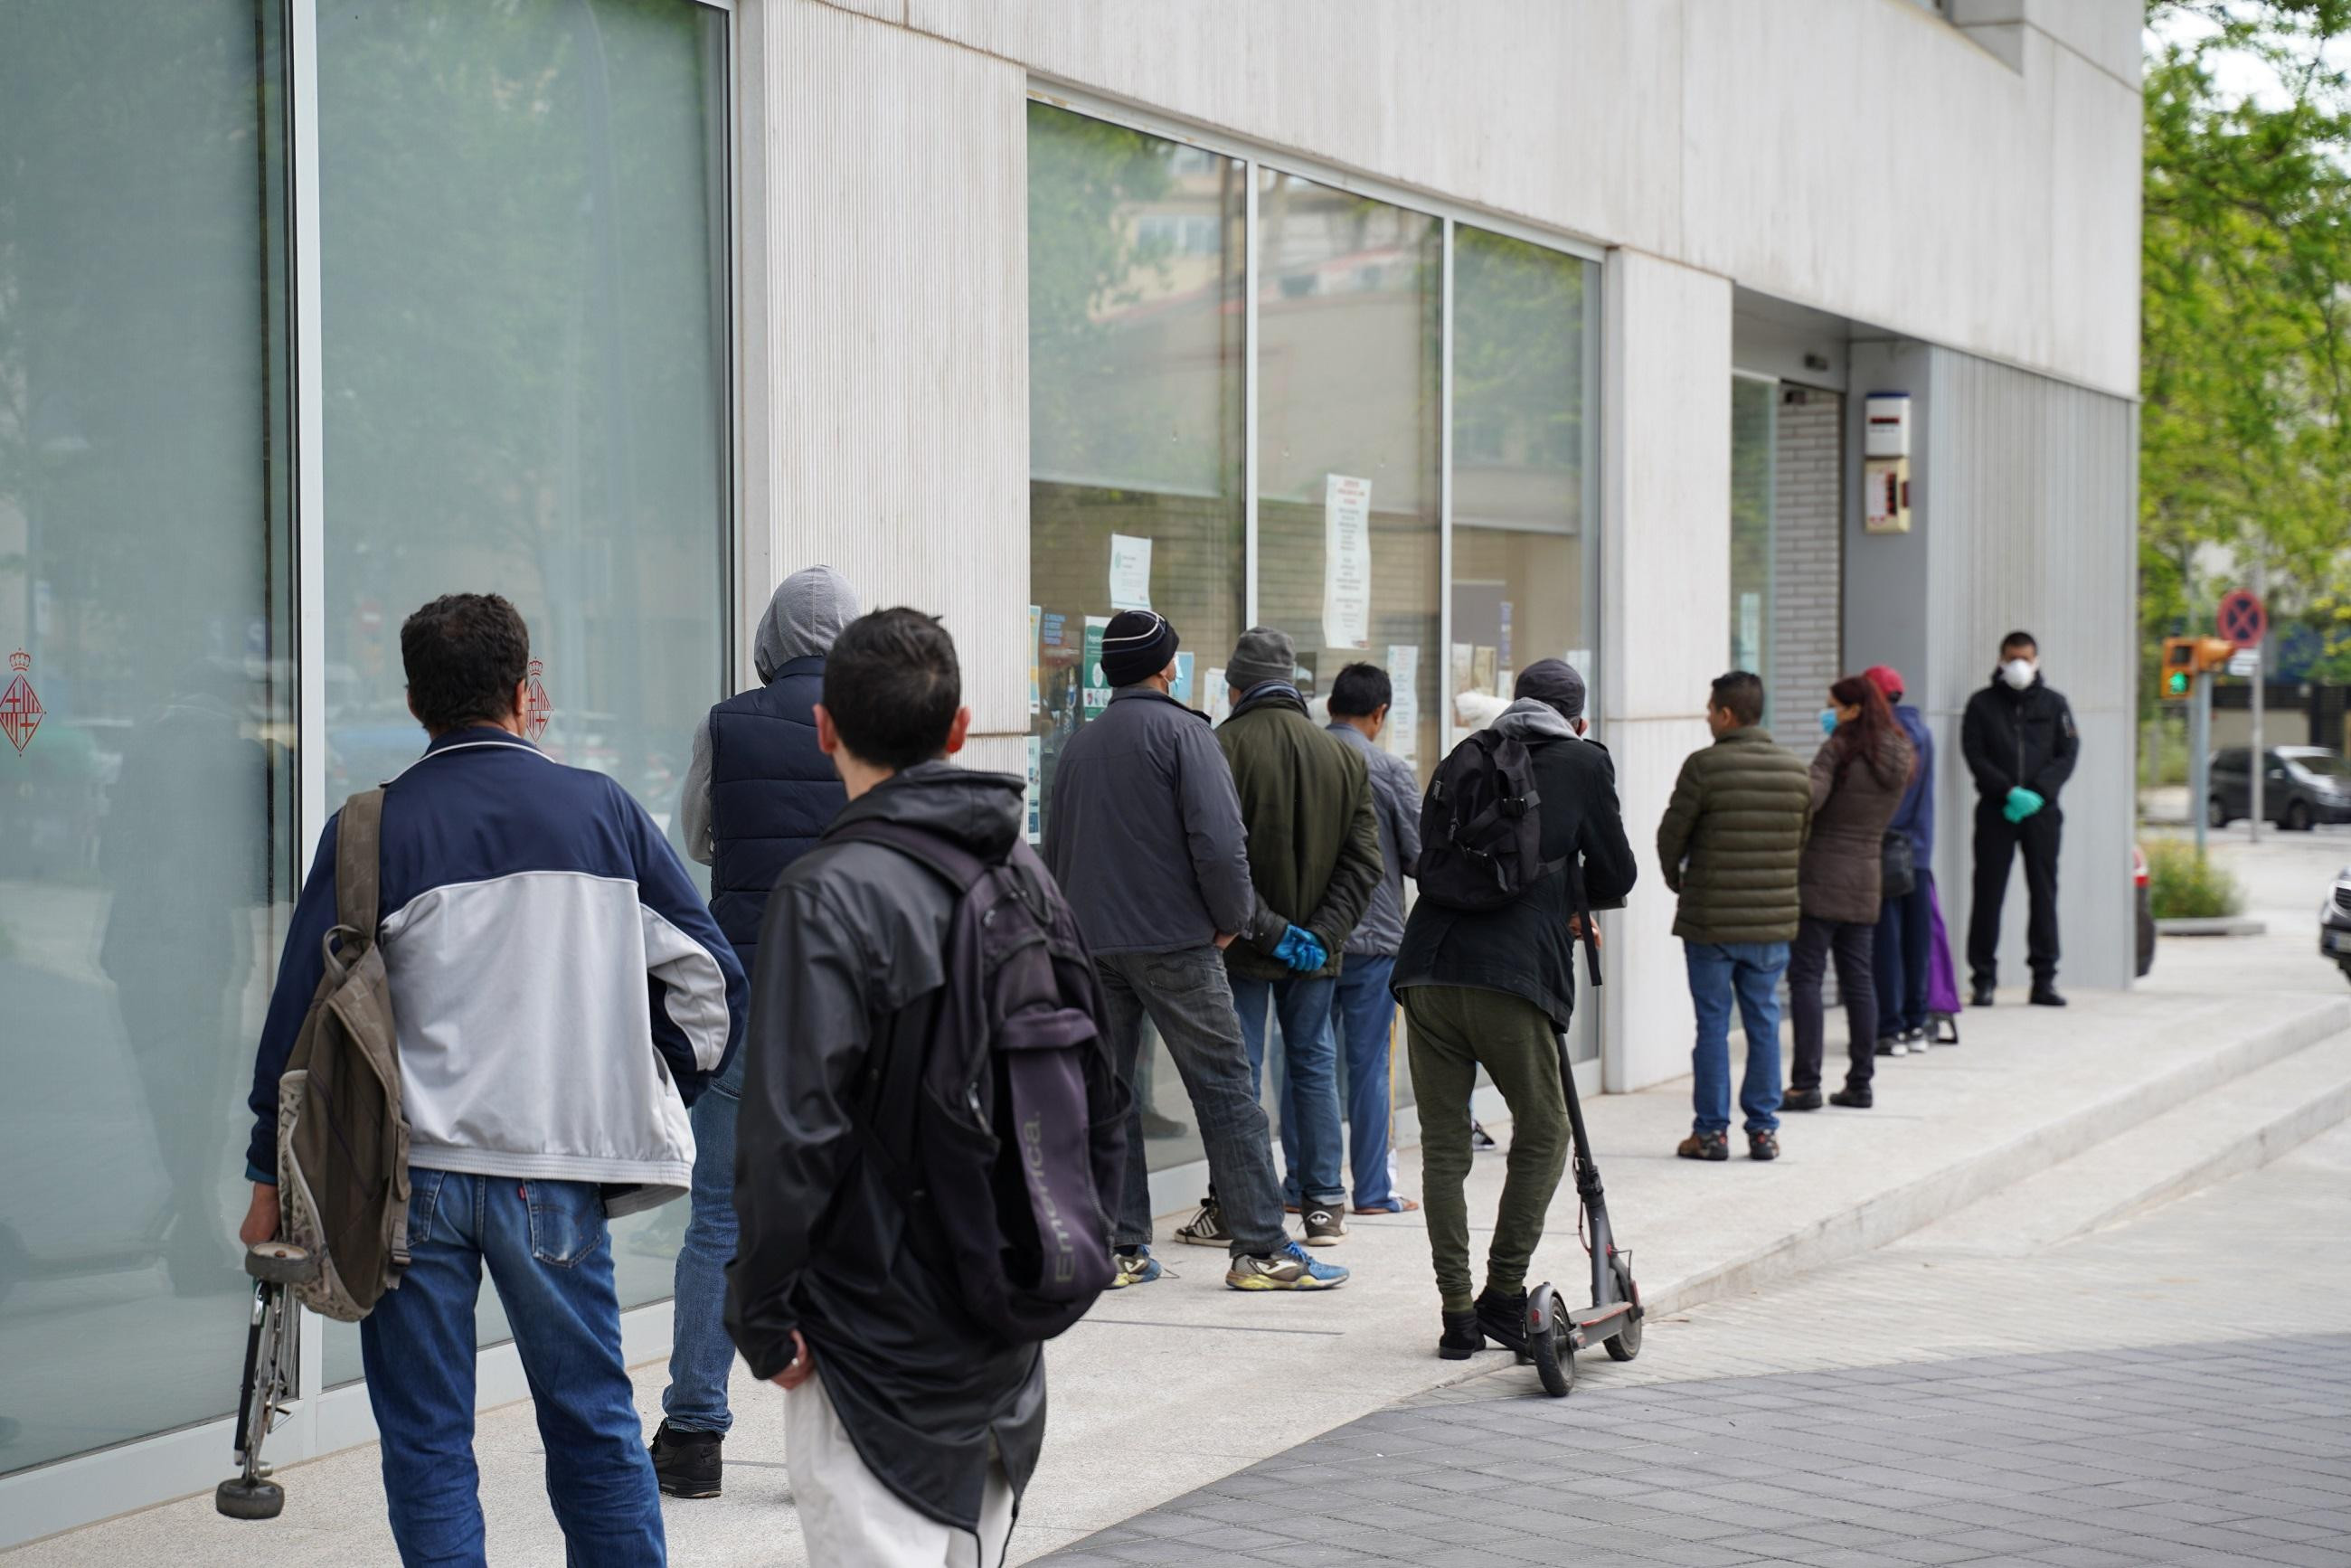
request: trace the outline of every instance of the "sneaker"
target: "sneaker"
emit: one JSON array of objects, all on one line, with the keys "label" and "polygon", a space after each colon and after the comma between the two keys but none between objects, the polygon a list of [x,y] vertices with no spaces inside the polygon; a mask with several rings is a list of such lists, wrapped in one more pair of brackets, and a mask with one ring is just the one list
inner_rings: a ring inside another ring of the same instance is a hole
[{"label": "sneaker", "polygon": [[1332,1207],[1318,1205],[1307,1209],[1304,1214],[1304,1243],[1311,1247],[1332,1247],[1344,1239],[1348,1234],[1343,1217]]},{"label": "sneaker", "polygon": [[1485,1336],[1480,1328],[1478,1313],[1474,1312],[1441,1313],[1442,1330],[1437,1353],[1441,1360],[1466,1360],[1485,1347]]},{"label": "sneaker", "polygon": [[1816,1088],[1802,1091],[1791,1090],[1784,1094],[1780,1109],[1783,1111],[1803,1112],[1815,1111],[1821,1108],[1823,1103],[1822,1092]]},{"label": "sneaker", "polygon": [[1314,1291],[1336,1288],[1350,1277],[1348,1269],[1314,1260],[1299,1243],[1292,1241],[1282,1251],[1265,1257],[1245,1256],[1234,1257],[1225,1280],[1228,1288],[1240,1291]]},{"label": "sneaker", "polygon": [[1726,1161],[1729,1157],[1726,1132],[1695,1132],[1678,1145],[1676,1155],[1681,1158],[1706,1161]]},{"label": "sneaker", "polygon": [[1876,1042],[1875,1054],[1880,1057],[1900,1057],[1907,1054],[1907,1047],[1898,1036],[1880,1037]]},{"label": "sneaker", "polygon": [[1868,1088],[1846,1088],[1833,1092],[1829,1097],[1829,1103],[1837,1106],[1858,1109],[1871,1109],[1874,1104],[1874,1091]]},{"label": "sneaker", "polygon": [[1495,1152],[1499,1146],[1498,1143],[1473,1117],[1471,1124],[1471,1143],[1474,1153],[1481,1154]]},{"label": "sneaker", "polygon": [[1152,1256],[1148,1246],[1115,1250],[1113,1255],[1115,1276],[1108,1288],[1113,1290],[1159,1281],[1166,1272],[1162,1264]]},{"label": "sneaker", "polygon": [[660,1492],[681,1499],[712,1499],[721,1496],[721,1450],[723,1433],[676,1430],[664,1421],[658,1428],[649,1449]]},{"label": "sneaker", "polygon": [[2030,1005],[2054,1008],[2063,1008],[2068,1005],[2066,998],[2056,990],[2052,983],[2039,982],[2034,985],[2030,993],[2029,999]]},{"label": "sneaker", "polygon": [[1774,1161],[1780,1155],[1780,1145],[1775,1133],[1771,1131],[1754,1131],[1748,1134],[1750,1158],[1757,1161]]},{"label": "sneaker", "polygon": [[1205,1200],[1193,1220],[1176,1229],[1175,1235],[1177,1241],[1188,1244],[1229,1249],[1233,1238],[1223,1225],[1219,1205],[1212,1198]]},{"label": "sneaker", "polygon": [[1507,1295],[1489,1287],[1477,1298],[1475,1304],[1476,1322],[1482,1333],[1515,1353],[1523,1353],[1527,1343],[1527,1295],[1523,1290]]},{"label": "sneaker", "polygon": [[1900,1038],[1912,1054],[1924,1054],[1930,1043],[1928,1032],[1923,1027],[1914,1027],[1905,1030]]}]

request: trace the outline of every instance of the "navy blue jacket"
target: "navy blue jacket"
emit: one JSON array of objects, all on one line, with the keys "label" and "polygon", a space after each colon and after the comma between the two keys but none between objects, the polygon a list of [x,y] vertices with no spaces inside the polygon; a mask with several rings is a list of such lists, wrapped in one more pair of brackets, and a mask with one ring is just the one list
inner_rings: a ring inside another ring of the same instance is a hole
[{"label": "navy blue jacket", "polygon": [[787,866],[812,847],[846,803],[846,793],[831,758],[819,747],[812,709],[822,695],[823,657],[810,656],[785,661],[768,684],[718,703],[710,711],[712,864],[711,910],[748,975],[768,897]]},{"label": "navy blue jacket", "polygon": [[1912,842],[1915,864],[1921,867],[1931,866],[1934,842],[1935,804],[1934,744],[1932,733],[1917,706],[1902,703],[1894,709],[1917,756],[1917,769],[1887,829],[1906,833]]}]

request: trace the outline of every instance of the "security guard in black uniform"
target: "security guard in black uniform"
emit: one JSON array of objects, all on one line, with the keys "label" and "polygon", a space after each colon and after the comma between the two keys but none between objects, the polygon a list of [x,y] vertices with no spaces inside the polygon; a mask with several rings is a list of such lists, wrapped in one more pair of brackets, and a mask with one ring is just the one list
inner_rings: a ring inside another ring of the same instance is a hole
[{"label": "security guard in black uniform", "polygon": [[2058,959],[2057,871],[2063,821],[2057,797],[2075,766],[2079,742],[2074,720],[2064,696],[2044,684],[2037,666],[2037,642],[2028,632],[2017,631],[2005,637],[1991,684],[1972,695],[1965,709],[1961,736],[1962,751],[1979,791],[1974,824],[1974,876],[1968,946],[1974,1007],[1992,1005],[2002,904],[2014,852],[2022,848],[2030,904],[2028,950],[2032,1004],[2062,1008],[2066,1002],[2053,986]]}]

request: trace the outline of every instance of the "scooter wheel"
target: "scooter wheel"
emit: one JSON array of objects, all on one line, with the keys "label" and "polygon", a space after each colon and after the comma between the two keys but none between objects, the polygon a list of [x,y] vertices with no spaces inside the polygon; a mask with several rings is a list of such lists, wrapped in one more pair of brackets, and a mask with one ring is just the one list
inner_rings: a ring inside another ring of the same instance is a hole
[{"label": "scooter wheel", "polygon": [[274,1481],[257,1479],[249,1481],[241,1476],[222,1481],[215,1489],[216,1511],[228,1518],[249,1521],[260,1521],[279,1517],[284,1506],[285,1494],[282,1487]]},{"label": "scooter wheel", "polygon": [[245,1260],[245,1270],[252,1278],[273,1284],[294,1285],[307,1283],[318,1274],[318,1259],[306,1249],[289,1242],[272,1240],[250,1245]]},{"label": "scooter wheel", "polygon": [[1573,1348],[1567,1314],[1560,1309],[1556,1294],[1549,1284],[1542,1284],[1529,1294],[1528,1346],[1545,1393],[1553,1397],[1566,1397],[1572,1391],[1574,1380]]},{"label": "scooter wheel", "polygon": [[1604,1342],[1609,1357],[1620,1363],[1632,1361],[1638,1355],[1642,1343],[1643,1319],[1638,1292],[1627,1262],[1620,1255],[1611,1260],[1611,1270],[1622,1299],[1633,1304],[1618,1333]]}]

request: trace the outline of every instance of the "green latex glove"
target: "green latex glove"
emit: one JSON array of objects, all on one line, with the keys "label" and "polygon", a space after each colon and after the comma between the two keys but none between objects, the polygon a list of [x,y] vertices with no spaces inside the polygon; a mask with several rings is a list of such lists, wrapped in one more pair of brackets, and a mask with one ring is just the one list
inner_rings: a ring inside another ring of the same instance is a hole
[{"label": "green latex glove", "polygon": [[2002,816],[2011,823],[2018,823],[2040,810],[2046,803],[2044,798],[2033,790],[2020,786],[2011,789],[2003,808]]}]

